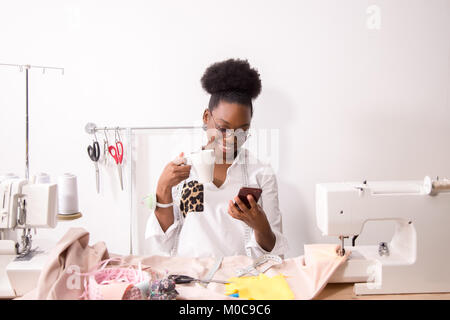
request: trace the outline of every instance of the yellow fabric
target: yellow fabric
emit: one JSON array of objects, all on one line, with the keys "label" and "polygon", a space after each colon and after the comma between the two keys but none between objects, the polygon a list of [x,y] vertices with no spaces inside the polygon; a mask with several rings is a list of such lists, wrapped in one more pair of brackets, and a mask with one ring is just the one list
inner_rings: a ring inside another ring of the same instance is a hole
[{"label": "yellow fabric", "polygon": [[228,279],[229,283],[225,285],[226,289],[226,295],[238,293],[240,298],[255,300],[290,300],[294,299],[294,295],[283,275],[279,274],[271,278],[261,273],[259,276],[235,277]]}]

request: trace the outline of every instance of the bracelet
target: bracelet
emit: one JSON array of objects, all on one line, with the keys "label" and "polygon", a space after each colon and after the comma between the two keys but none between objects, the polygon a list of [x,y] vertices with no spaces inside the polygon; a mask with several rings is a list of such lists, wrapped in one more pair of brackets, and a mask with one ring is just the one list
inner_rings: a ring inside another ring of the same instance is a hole
[{"label": "bracelet", "polygon": [[174,204],[173,202],[165,204],[160,203],[156,202],[156,205],[157,207],[166,208],[173,206]]},{"label": "bracelet", "polygon": [[157,202],[155,193],[153,193],[148,195],[144,198],[144,202],[143,202],[148,209],[152,211],[156,209],[156,207],[167,208],[173,206],[174,204],[173,202],[165,204]]}]

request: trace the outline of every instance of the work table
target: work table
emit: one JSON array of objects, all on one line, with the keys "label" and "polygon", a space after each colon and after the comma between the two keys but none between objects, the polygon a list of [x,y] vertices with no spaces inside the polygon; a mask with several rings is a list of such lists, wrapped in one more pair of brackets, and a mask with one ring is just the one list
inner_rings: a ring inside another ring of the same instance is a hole
[{"label": "work table", "polygon": [[450,293],[436,293],[404,294],[392,294],[370,295],[362,295],[358,296],[353,293],[353,283],[329,283],[315,299],[320,300],[450,300]]}]

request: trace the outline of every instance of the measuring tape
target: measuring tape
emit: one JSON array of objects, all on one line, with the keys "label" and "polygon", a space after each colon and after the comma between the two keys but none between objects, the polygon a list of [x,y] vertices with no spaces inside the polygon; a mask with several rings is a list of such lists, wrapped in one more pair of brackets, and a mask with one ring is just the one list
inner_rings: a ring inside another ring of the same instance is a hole
[{"label": "measuring tape", "polygon": [[[270,269],[272,266],[280,264],[284,261],[282,261],[281,257],[280,257],[276,255],[266,254],[262,256],[254,260],[254,261],[251,265],[241,269],[238,269],[236,272],[238,277],[245,276],[243,275],[250,274],[254,276],[258,276],[261,273],[263,273]],[[273,262],[262,268],[259,269],[261,270],[256,269],[257,267],[267,263],[269,262]]]}]

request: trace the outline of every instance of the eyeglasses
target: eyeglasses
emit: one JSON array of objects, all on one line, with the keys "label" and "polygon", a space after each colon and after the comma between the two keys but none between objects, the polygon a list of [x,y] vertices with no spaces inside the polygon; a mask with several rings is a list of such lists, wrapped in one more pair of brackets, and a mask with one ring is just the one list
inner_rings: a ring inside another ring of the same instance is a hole
[{"label": "eyeglasses", "polygon": [[228,138],[235,137],[239,139],[245,140],[250,136],[249,129],[245,130],[241,129],[240,128],[235,130],[233,129],[229,129],[218,126],[214,118],[211,113],[211,117],[213,120],[215,128],[223,137]]}]

